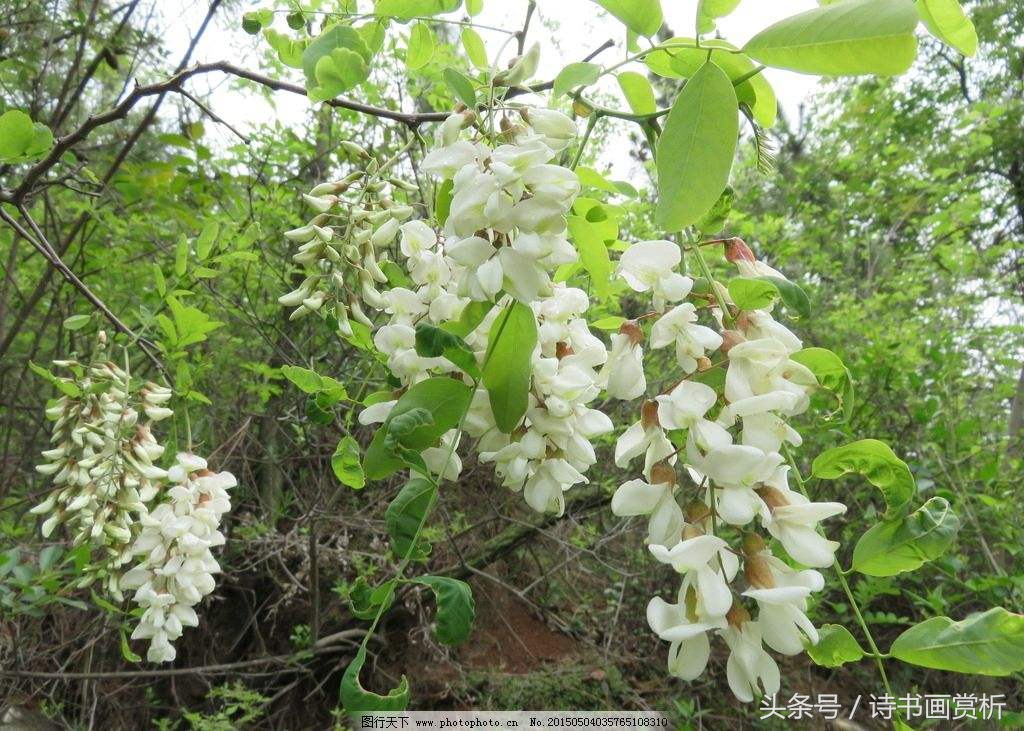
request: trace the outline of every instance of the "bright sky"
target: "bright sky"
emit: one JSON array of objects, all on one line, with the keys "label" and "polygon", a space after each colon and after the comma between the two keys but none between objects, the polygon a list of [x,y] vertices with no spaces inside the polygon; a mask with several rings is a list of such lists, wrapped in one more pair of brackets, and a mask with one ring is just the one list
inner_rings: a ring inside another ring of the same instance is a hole
[{"label": "bright sky", "polygon": [[[565,65],[581,58],[611,38],[618,47],[606,50],[596,61],[610,64],[624,57],[625,27],[590,0],[539,0],[528,38],[541,43],[541,64],[536,78],[550,79]],[[210,104],[215,112],[243,131],[276,118],[285,123],[298,123],[311,107],[305,99],[285,93],[277,94],[274,108],[257,95],[230,90],[226,78],[213,76],[192,80],[190,89],[210,92]],[[267,7],[270,3],[248,2],[237,11],[220,11],[217,25],[209,30],[194,54],[194,60],[208,62],[225,59],[257,70],[262,38],[245,35],[239,27],[243,11]],[[782,18],[816,6],[816,0],[745,0],[732,15],[721,20],[719,27],[722,36],[739,46],[761,29]],[[169,65],[179,59],[208,6],[205,0],[153,0],[168,29],[166,39],[170,52]],[[768,69],[764,73],[775,89],[782,109],[792,115],[818,82],[815,77]],[[517,31],[522,26],[527,0],[484,0],[484,10],[473,22]],[[693,35],[696,0],[663,0],[665,20],[676,35]],[[631,170],[626,146],[613,146],[612,172],[623,177],[634,177],[637,171]],[[480,30],[492,58],[507,36],[497,31]],[[230,144],[230,133],[208,122],[207,131]],[[616,87],[611,78],[600,88],[614,94]],[[286,30],[282,18],[278,19],[279,29]],[[295,71],[297,81],[301,81],[301,72]],[[462,18],[463,14],[453,14],[450,18]]]}]

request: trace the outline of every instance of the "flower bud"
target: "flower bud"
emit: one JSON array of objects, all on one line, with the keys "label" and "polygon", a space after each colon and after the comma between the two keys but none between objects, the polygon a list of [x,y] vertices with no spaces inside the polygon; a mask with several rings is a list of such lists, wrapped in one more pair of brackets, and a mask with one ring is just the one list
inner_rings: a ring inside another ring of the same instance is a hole
[{"label": "flower bud", "polygon": [[737,237],[729,238],[725,243],[725,258],[732,263],[743,260],[753,263],[757,260],[751,249],[747,246],[743,240]]},{"label": "flower bud", "polygon": [[652,466],[651,471],[651,484],[665,484],[673,486],[677,484],[677,475],[675,469],[665,461],[660,461]]},{"label": "flower bud", "polygon": [[619,333],[622,334],[627,335],[631,343],[635,345],[643,343],[644,337],[642,329],[634,319],[623,323],[619,329]]},{"label": "flower bud", "polygon": [[710,509],[704,502],[698,500],[694,500],[687,505],[685,511],[685,517],[688,523],[698,524],[702,522],[711,516]]},{"label": "flower bud", "polygon": [[789,505],[789,501],[785,497],[778,489],[766,485],[762,485],[755,490],[768,507],[773,510],[778,507]]},{"label": "flower bud", "polygon": [[658,415],[658,403],[654,400],[646,400],[641,409],[641,417],[640,419],[642,427],[645,430],[655,427],[660,427]]},{"label": "flower bud", "polygon": [[749,533],[744,536],[743,545],[743,551],[746,556],[754,556],[760,553],[764,550],[766,545],[764,540],[758,533]]},{"label": "flower bud", "polygon": [[731,348],[740,343],[744,342],[747,339],[738,330],[722,330],[722,344],[718,350],[724,354],[727,354]]},{"label": "flower bud", "polygon": [[340,142],[343,149],[350,154],[362,159],[369,159],[370,155],[363,147],[353,142],[346,140]]},{"label": "flower bud", "polygon": [[738,601],[734,601],[733,605],[727,613],[726,618],[729,625],[737,629],[742,629],[743,624],[751,620],[748,610],[744,607]]},{"label": "flower bud", "polygon": [[744,571],[746,579],[751,586],[757,589],[766,589],[775,588],[776,584],[768,563],[763,556],[759,555],[748,555],[744,562]]}]

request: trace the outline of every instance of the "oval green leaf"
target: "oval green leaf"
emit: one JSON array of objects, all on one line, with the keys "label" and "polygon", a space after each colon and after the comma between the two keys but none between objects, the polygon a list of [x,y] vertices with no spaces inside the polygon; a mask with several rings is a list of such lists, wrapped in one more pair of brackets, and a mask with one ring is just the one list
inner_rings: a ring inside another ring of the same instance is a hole
[{"label": "oval green leaf", "polygon": [[1024,615],[1012,613],[1001,607],[995,607],[984,612],[973,614],[958,623],[947,617],[931,618],[908,629],[895,640],[890,650],[892,656],[904,662],[918,666],[961,673],[995,676],[1003,676],[1024,670]]},{"label": "oval green leaf", "polygon": [[706,63],[686,84],[673,105],[657,144],[658,199],[656,218],[660,226],[668,231],[678,231],[698,220],[714,206],[727,185],[736,147],[738,131],[737,100],[731,80],[716,64]]},{"label": "oval green leaf", "polygon": [[842,2],[813,9],[782,20],[757,34],[742,49],[747,55],[766,65],[817,75],[859,75],[863,74],[894,75],[902,73],[910,67],[916,54],[917,44],[914,32],[918,19],[912,3],[887,0],[847,0]]},{"label": "oval green leaf", "polygon": [[824,624],[819,629],[819,643],[807,646],[807,652],[812,661],[821,666],[831,668],[839,667],[847,663],[857,661],[864,657],[865,653],[851,633],[844,626],[832,624]]},{"label": "oval green leaf", "polygon": [[475,604],[471,588],[466,582],[449,577],[428,575],[416,578],[414,582],[428,586],[433,590],[437,607],[436,630],[437,639],[443,644],[450,645],[461,644],[469,637],[475,617]]},{"label": "oval green leaf", "polygon": [[503,433],[511,433],[521,422],[527,409],[532,367],[532,355],[537,342],[537,326],[533,311],[527,306],[515,300],[498,315],[491,327],[483,372],[483,383],[488,392],[489,401],[498,427]]},{"label": "oval green leaf", "polygon": [[977,52],[978,38],[973,22],[968,18],[957,0],[917,0],[917,8],[919,16],[931,34],[944,43],[954,48],[965,56],[972,56]]},{"label": "oval green leaf", "polygon": [[915,570],[926,562],[934,560],[943,554],[954,540],[961,522],[943,497],[933,497],[917,510],[904,517],[884,521],[870,528],[855,545],[851,568],[865,575],[884,577]]}]

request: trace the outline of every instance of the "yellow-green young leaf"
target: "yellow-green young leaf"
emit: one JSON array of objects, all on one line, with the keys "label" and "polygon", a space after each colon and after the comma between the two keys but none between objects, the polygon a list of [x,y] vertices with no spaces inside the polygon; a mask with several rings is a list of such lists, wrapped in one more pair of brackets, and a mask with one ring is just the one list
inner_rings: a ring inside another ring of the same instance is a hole
[{"label": "yellow-green young leaf", "polygon": [[663,131],[657,143],[658,200],[656,214],[657,223],[668,231],[678,231],[695,222],[712,208],[727,185],[738,137],[737,99],[731,80],[716,64],[706,63],[686,84],[676,99],[665,122]]},{"label": "yellow-green young leaf", "polygon": [[805,348],[790,356],[792,360],[805,366],[814,374],[820,386],[833,394],[842,408],[847,418],[851,415],[854,402],[854,386],[851,373],[840,358],[833,352],[823,348],[812,347]]},{"label": "yellow-green young leaf", "polygon": [[500,313],[491,326],[482,380],[487,392],[496,424],[503,433],[510,433],[519,425],[527,409],[532,367],[532,353],[537,341],[536,319],[531,308],[517,301],[513,301]]},{"label": "yellow-green young leaf", "polygon": [[700,34],[708,33],[714,30],[717,18],[725,16],[732,12],[739,4],[740,0],[699,0],[696,13],[696,23],[697,29]]},{"label": "yellow-green young leaf", "polygon": [[576,215],[568,215],[567,220],[569,236],[572,240],[580,256],[580,261],[590,276],[592,287],[599,298],[606,298],[610,293],[612,267],[607,247],[598,227],[584,218]]},{"label": "yellow-green young leaf", "polygon": [[430,16],[456,11],[462,3],[462,0],[377,0],[374,10],[375,14],[390,16],[403,20],[408,20],[415,17]]},{"label": "yellow-green young leaf", "polygon": [[76,315],[70,316],[63,321],[63,325],[66,330],[78,330],[88,325],[91,319],[91,314],[80,314]]},{"label": "yellow-green young leaf", "polygon": [[40,157],[52,147],[53,141],[52,132],[45,124],[33,122],[29,115],[19,110],[9,110],[0,116],[0,162],[19,162]]},{"label": "yellow-green young leaf", "polygon": [[406,55],[406,65],[409,70],[415,70],[423,67],[429,62],[434,52],[434,35],[427,24],[420,22],[413,26],[410,32]]},{"label": "yellow-green young leaf", "polygon": [[855,545],[851,568],[865,575],[884,577],[915,570],[925,563],[941,556],[953,542],[961,522],[943,497],[933,497],[917,510],[904,517],[884,521],[870,528]]},{"label": "yellow-green young leaf", "polygon": [[618,331],[622,324],[626,322],[626,318],[619,316],[610,316],[602,318],[589,324],[591,327],[607,331]]},{"label": "yellow-green young leaf", "polygon": [[729,294],[736,306],[741,310],[749,311],[770,308],[779,297],[779,290],[771,282],[761,279],[737,277],[729,281],[728,286]]},{"label": "yellow-green young leaf", "polygon": [[954,48],[965,56],[972,56],[977,52],[978,38],[973,22],[968,18],[957,0],[917,0],[917,8],[919,16],[931,34],[944,43]]},{"label": "yellow-green young leaf", "polygon": [[907,464],[897,456],[888,445],[876,439],[865,439],[828,450],[818,455],[812,465],[812,476],[822,479],[836,479],[850,473],[860,474],[881,491],[886,501],[888,514],[892,515],[909,502],[916,491],[915,480]]},{"label": "yellow-green young leaf", "polygon": [[407,707],[410,695],[409,685],[406,676],[402,675],[398,686],[385,695],[381,695],[368,691],[362,687],[359,676],[366,658],[366,647],[361,645],[355,657],[346,669],[340,685],[340,696],[344,709],[349,713],[357,713],[395,711],[402,711]]},{"label": "yellow-green young leaf", "polygon": [[469,637],[475,617],[475,603],[470,586],[465,582],[449,577],[428,575],[419,577],[412,581],[430,587],[434,594],[437,606],[436,630],[437,638],[442,644],[455,645],[462,643]]},{"label": "yellow-green young leaf", "polygon": [[187,272],[189,249],[189,243],[187,238],[181,234],[176,248],[175,255],[174,271],[176,276],[183,277]]},{"label": "yellow-green young leaf", "polygon": [[270,28],[264,28],[263,33],[268,44],[277,54],[281,62],[287,66],[294,68],[302,68],[302,55],[309,42],[303,39],[296,39]]},{"label": "yellow-green young leaf", "polygon": [[628,29],[642,36],[650,37],[656,34],[661,27],[663,18],[660,0],[593,0],[598,4],[626,25]]},{"label": "yellow-green young leaf", "polygon": [[358,26],[357,30],[370,52],[374,54],[380,51],[383,46],[385,40],[388,23],[387,19],[381,19]]},{"label": "yellow-green young leaf", "polygon": [[461,40],[466,54],[471,63],[478,69],[486,71],[489,67],[485,45],[478,33],[472,28],[467,26],[462,29],[461,36]]},{"label": "yellow-green young leaf", "polygon": [[471,16],[478,15],[483,9],[483,0],[466,0],[465,2],[466,12]]},{"label": "yellow-green young leaf", "polygon": [[847,663],[856,661],[864,657],[865,653],[851,633],[844,626],[832,624],[825,624],[818,629],[819,639],[817,644],[808,644],[806,649],[809,656],[817,665],[832,668],[839,667]]},{"label": "yellow-green young leaf", "polygon": [[645,76],[637,72],[625,71],[618,74],[617,79],[624,96],[632,112],[636,114],[652,114],[657,110],[655,96],[651,84]]},{"label": "yellow-green young leaf", "polygon": [[837,4],[819,7],[782,20],[757,34],[744,46],[743,51],[752,58],[766,65],[817,75],[855,75],[868,74],[893,75],[902,73],[909,68],[916,54],[917,43],[914,33],[917,22],[917,14],[910,2],[886,0],[847,0]]},{"label": "yellow-green young leaf", "polygon": [[159,264],[153,264],[152,268],[154,279],[154,284],[158,295],[162,298],[165,296],[167,290],[166,283],[166,279]]},{"label": "yellow-green young leaf", "polygon": [[592,84],[599,78],[601,69],[597,64],[586,62],[577,62],[565,66],[555,77],[552,89],[553,94],[556,98],[568,92],[577,87]]},{"label": "yellow-green young leaf", "polygon": [[1001,607],[996,607],[983,612],[973,614],[958,623],[947,617],[931,618],[908,629],[893,642],[890,652],[896,659],[918,666],[961,673],[994,676],[1004,676],[1024,670],[1024,615],[1012,613]]},{"label": "yellow-green young leaf", "polygon": [[[723,69],[733,82],[738,101],[749,107],[757,123],[766,127],[774,125],[777,114],[777,100],[774,90],[762,73],[751,75],[757,65],[747,56],[738,52],[734,45],[719,39],[706,39],[701,42],[701,49],[683,46],[657,51],[647,55],[643,62],[656,74],[670,78],[691,78],[708,59],[709,51],[711,61]],[[672,44],[695,44],[695,39],[676,36],[665,43]]]},{"label": "yellow-green young leaf", "polygon": [[281,374],[299,388],[302,392],[309,394],[314,394],[320,391],[322,386],[322,379],[315,371],[302,367],[287,365],[281,367]]},{"label": "yellow-green young leaf", "polygon": [[352,436],[345,436],[339,442],[331,459],[332,469],[339,482],[354,489],[362,489],[365,484],[365,477],[359,460],[360,454],[359,445]]},{"label": "yellow-green young leaf", "polygon": [[345,24],[335,24],[311,41],[302,54],[302,66],[310,98],[314,101],[321,101],[337,95],[361,83],[368,75],[368,64],[372,56],[371,52],[359,31]]},{"label": "yellow-green young leaf", "polygon": [[202,230],[196,241],[195,246],[197,258],[201,261],[205,261],[209,256],[216,241],[219,230],[219,223],[212,221],[206,224]]}]

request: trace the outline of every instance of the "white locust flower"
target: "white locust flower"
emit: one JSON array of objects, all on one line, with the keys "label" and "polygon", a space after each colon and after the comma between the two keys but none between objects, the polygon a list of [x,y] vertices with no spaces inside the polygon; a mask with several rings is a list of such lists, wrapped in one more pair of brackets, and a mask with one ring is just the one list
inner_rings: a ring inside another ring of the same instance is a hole
[{"label": "white locust flower", "polygon": [[630,480],[619,486],[613,496],[611,506],[613,514],[622,517],[642,515],[649,515],[648,530],[648,543],[666,545],[671,545],[678,541],[684,525],[683,512],[674,497],[676,478],[675,470],[664,462],[653,466],[651,482],[639,479]]},{"label": "white locust flower", "polygon": [[670,548],[662,545],[653,544],[648,547],[652,554],[659,562],[671,565],[678,573],[683,574],[685,581],[696,588],[699,606],[706,615],[713,617],[724,616],[733,604],[733,598],[729,584],[738,569],[738,560],[728,549],[728,544],[718,536],[699,534],[688,536],[691,529],[687,528],[683,539]]},{"label": "white locust flower", "polygon": [[627,322],[620,327],[620,332],[611,336],[612,346],[607,359],[599,374],[600,381],[611,397],[626,400],[630,400],[640,397],[646,390],[646,380],[643,368],[642,332],[636,322]]},{"label": "white locust flower", "polygon": [[706,352],[717,350],[722,345],[723,337],[710,328],[697,323],[696,309],[692,303],[684,303],[675,307],[657,320],[651,328],[651,347],[656,350],[673,344],[680,368],[687,374],[694,372],[698,366],[698,359],[704,357]]},{"label": "white locust flower", "polygon": [[[756,696],[770,696],[776,694],[780,687],[780,673],[776,662],[764,649],[762,643],[762,630],[759,623],[742,617],[737,621],[730,617],[729,626],[720,632],[731,652],[727,664],[727,678],[730,688],[738,699],[743,702],[752,702]],[[746,615],[745,609],[739,608],[733,615],[739,614]]]},{"label": "white locust flower", "polygon": [[819,638],[818,632],[806,615],[808,595],[824,588],[824,579],[817,570],[796,571],[766,551],[745,557],[745,573],[750,586],[743,594],[757,601],[759,609],[758,622],[762,630],[764,642],[771,648],[784,655],[796,655],[803,651],[805,641],[816,644]]},{"label": "white locust flower", "polygon": [[812,502],[801,493],[788,489],[788,466],[780,466],[757,492],[767,506],[769,517],[762,516],[762,521],[769,533],[781,542],[786,551],[793,559],[806,566],[818,568],[830,566],[834,561],[834,555],[840,544],[827,539],[817,531],[817,524],[824,519],[845,513],[847,508],[844,504],[836,502]]},{"label": "white locust flower", "polygon": [[646,613],[649,626],[661,639],[670,642],[668,657],[668,670],[671,675],[686,680],[694,680],[702,674],[706,667],[710,654],[709,631],[724,628],[725,622],[719,618],[703,619],[697,614],[696,597],[693,587],[685,585],[680,589],[678,603],[671,604],[656,596],[649,602]]},{"label": "white locust flower", "polygon": [[681,252],[678,245],[668,241],[659,240],[638,242],[629,247],[620,258],[617,272],[635,292],[652,292],[654,309],[661,311],[666,302],[676,302],[682,300],[689,294],[693,283],[691,279],[674,271],[681,261]]}]

